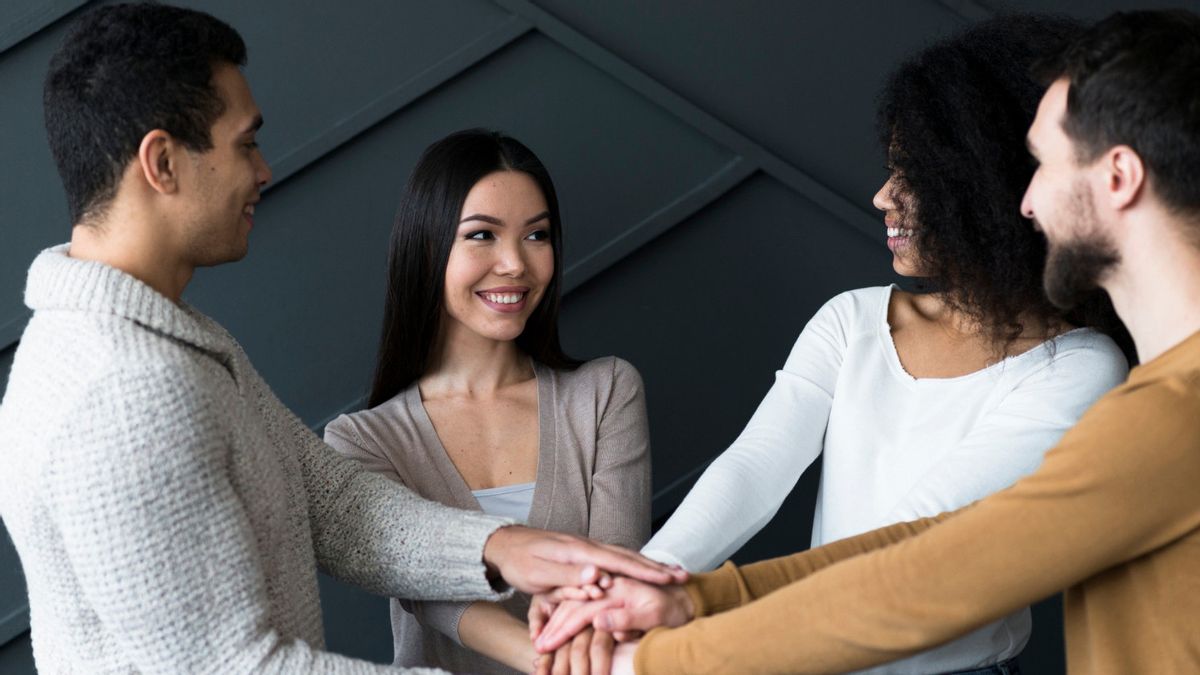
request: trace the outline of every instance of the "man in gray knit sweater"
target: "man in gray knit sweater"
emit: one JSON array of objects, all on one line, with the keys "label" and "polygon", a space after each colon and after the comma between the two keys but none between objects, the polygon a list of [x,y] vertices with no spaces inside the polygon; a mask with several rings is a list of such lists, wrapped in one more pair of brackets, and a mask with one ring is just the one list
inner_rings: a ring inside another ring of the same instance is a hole
[{"label": "man in gray knit sweater", "polygon": [[106,6],[80,17],[52,61],[44,90],[48,138],[65,186],[74,226],[70,243],[42,252],[29,270],[25,302],[35,311],[19,346],[0,413],[0,511],[16,545],[28,579],[33,647],[39,671],[88,673],[397,672],[391,669],[323,652],[316,567],[380,594],[405,598],[455,600],[497,598],[510,586],[529,592],[599,579],[601,569],[663,583],[681,575],[631,553],[434,504],[336,455],[278,401],[227,331],[179,300],[195,269],[243,258],[257,200],[271,173],[254,143],[262,118],[240,69],[246,50],[235,30],[206,14],[158,5]]}]

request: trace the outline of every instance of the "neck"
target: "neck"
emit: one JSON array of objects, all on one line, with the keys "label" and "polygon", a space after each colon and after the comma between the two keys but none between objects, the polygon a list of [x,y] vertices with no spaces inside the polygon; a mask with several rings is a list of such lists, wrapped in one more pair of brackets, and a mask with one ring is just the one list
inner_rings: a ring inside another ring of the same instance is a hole
[{"label": "neck", "polygon": [[533,377],[531,361],[517,346],[514,341],[499,341],[483,337],[455,323],[446,332],[434,366],[419,380],[423,395],[460,395],[472,396],[493,394],[502,388],[526,381]]},{"label": "neck", "polygon": [[194,267],[166,253],[171,250],[166,239],[167,228],[112,204],[104,218],[87,224],[74,225],[69,248],[69,257],[100,262],[120,270],[136,278],[177,304],[181,301],[181,297],[194,272]]},{"label": "neck", "polygon": [[1172,223],[1172,227],[1153,227],[1137,228],[1137,237],[1132,237],[1122,251],[1119,265],[1102,284],[1111,297],[1115,309],[1133,337],[1140,362],[1149,362],[1200,330],[1200,250],[1178,233],[1182,227]]}]

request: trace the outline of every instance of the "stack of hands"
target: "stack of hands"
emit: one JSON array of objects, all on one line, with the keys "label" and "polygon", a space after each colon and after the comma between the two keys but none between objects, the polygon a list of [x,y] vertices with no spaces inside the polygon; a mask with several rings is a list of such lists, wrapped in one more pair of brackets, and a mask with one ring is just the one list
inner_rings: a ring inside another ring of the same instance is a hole
[{"label": "stack of hands", "polygon": [[595,582],[574,587],[561,587],[549,593],[534,596],[529,613],[530,636],[537,651],[543,655],[534,663],[537,675],[585,675],[634,674],[633,657],[641,637],[647,631],[658,626],[675,627],[690,621],[694,614],[691,600],[680,583],[686,580],[686,572],[671,567],[672,583],[665,584],[643,581],[630,576],[615,576],[601,572]]},{"label": "stack of hands", "polygon": [[488,541],[484,557],[489,569],[514,587],[534,595],[528,615],[531,641],[540,655],[533,667],[538,675],[603,675],[633,672],[633,656],[640,638],[647,631],[658,626],[675,627],[690,621],[694,615],[693,603],[681,584],[689,579],[686,570],[658,563],[629,550],[563,534],[516,526],[499,529]]}]

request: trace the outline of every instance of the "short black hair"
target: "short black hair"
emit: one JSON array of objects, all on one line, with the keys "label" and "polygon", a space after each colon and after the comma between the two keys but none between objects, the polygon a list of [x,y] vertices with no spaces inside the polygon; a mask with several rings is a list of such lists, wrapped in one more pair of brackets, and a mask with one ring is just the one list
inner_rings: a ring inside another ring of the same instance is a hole
[{"label": "short black hair", "polygon": [[558,320],[562,283],[562,229],[556,191],[546,167],[530,148],[513,138],[497,131],[476,128],[456,132],[430,145],[420,157],[403,191],[391,234],[383,325],[376,367],[368,405],[374,407],[394,397],[426,373],[435,359],[444,305],[446,268],[465,200],[473,187],[485,176],[496,171],[515,171],[527,174],[536,182],[547,204],[554,270],[550,283],[516,343],[523,352],[544,365],[558,369],[574,369],[580,362],[566,355],[559,340]]},{"label": "short black hair", "polygon": [[44,86],[44,115],[49,145],[65,188],[72,223],[79,224],[103,211],[114,196],[122,174],[137,152],[146,133],[162,128],[192,151],[205,151],[212,148],[211,127],[225,106],[211,83],[215,64],[245,65],[247,48],[239,34],[229,25],[203,12],[147,2],[111,5],[86,12],[72,23],[63,42],[52,58]]},{"label": "short black hair", "polygon": [[1069,80],[1066,111],[1061,126],[1077,147],[1079,160],[1086,164],[1115,145],[1128,145],[1141,157],[1147,168],[1147,179],[1166,205],[1178,213],[1194,218],[1200,217],[1200,16],[1185,10],[1117,12],[1091,27],[1062,51],[1036,68],[1046,85],[1064,76]]},{"label": "short black hair", "polygon": [[949,304],[978,322],[998,349],[1027,332],[1026,318],[1042,324],[1048,333],[1060,321],[1094,326],[1110,333],[1122,346],[1127,342],[1106,298],[1099,297],[1080,313],[1066,315],[1047,300],[1041,283],[1047,251],[1046,241],[1020,213],[1020,203],[1035,169],[1024,141],[1045,88],[1030,73],[1036,63],[1059,51],[1083,29],[1074,19],[1052,15],[1008,14],[983,21],[927,47],[902,63],[890,77],[881,93],[877,119],[880,141],[893,176],[915,203],[914,244],[925,270],[933,277],[927,284],[944,292]]}]

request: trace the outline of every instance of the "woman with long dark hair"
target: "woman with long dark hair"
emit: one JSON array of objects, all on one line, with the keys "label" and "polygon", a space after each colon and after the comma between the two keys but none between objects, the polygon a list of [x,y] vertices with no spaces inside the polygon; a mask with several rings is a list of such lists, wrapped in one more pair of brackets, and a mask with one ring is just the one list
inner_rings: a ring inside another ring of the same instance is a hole
[{"label": "woman with long dark hair", "polygon": [[[455,133],[426,148],[406,185],[392,232],[382,336],[368,410],[339,417],[326,427],[326,441],[342,453],[432,499],[456,507],[507,516],[536,527],[576,534],[635,549],[649,536],[650,459],[643,389],[636,369],[612,356],[582,363],[568,357],[560,346],[557,324],[561,283],[561,225],[555,189],[545,166],[525,145],[500,133],[477,129]],[[396,666],[435,666],[458,672],[487,673],[529,672],[535,657],[523,619],[529,599],[517,597],[502,604],[391,601]]]},{"label": "woman with long dark hair", "polygon": [[[644,554],[697,571],[710,569],[728,557],[770,520],[805,469],[821,454],[824,463],[812,537],[814,547],[889,524],[957,509],[1009,485],[1038,466],[1043,454],[1095,399],[1125,378],[1128,363],[1115,342],[1094,327],[1107,330],[1128,346],[1128,337],[1102,296],[1082,313],[1068,315],[1050,304],[1041,289],[1047,242],[1022,216],[1018,207],[1034,169],[1023,143],[1042,91],[1029,74],[1036,60],[1054,52],[1078,29],[1072,20],[1011,15],[988,21],[915,54],[892,75],[882,95],[878,121],[890,176],[874,198],[897,274],[923,279],[928,292],[910,293],[891,286],[854,290],[835,297],[817,313],[799,337],[776,382],[739,438],[710,466],[670,520],[645,547]],[[1024,609],[947,645],[878,669],[888,673],[1008,672],[1031,633],[1030,611]]]}]

